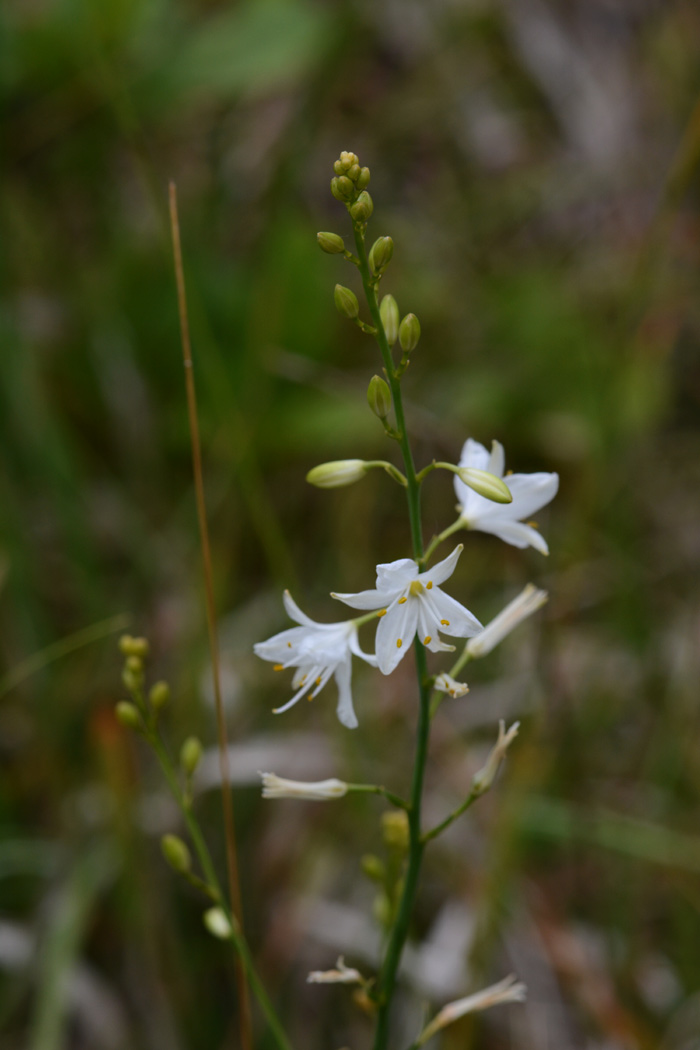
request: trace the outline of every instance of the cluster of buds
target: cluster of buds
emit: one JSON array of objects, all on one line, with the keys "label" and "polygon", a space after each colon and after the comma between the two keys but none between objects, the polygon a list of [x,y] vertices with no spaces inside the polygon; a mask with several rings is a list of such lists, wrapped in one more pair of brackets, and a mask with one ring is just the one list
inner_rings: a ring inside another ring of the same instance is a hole
[{"label": "cluster of buds", "polygon": [[119,639],[119,648],[125,659],[122,674],[122,681],[133,700],[117,702],[115,713],[119,722],[126,727],[143,732],[147,724],[154,725],[161,709],[169,701],[170,689],[166,682],[158,681],[148,690],[147,703],[144,695],[145,663],[150,651],[149,641],[143,637],[136,637],[126,634]]},{"label": "cluster of buds", "polygon": [[364,224],[371,216],[373,211],[373,202],[366,188],[370,181],[370,168],[360,166],[358,157],[355,153],[343,151],[334,164],[335,175],[331,181],[331,191],[334,197],[348,207],[353,221]]}]

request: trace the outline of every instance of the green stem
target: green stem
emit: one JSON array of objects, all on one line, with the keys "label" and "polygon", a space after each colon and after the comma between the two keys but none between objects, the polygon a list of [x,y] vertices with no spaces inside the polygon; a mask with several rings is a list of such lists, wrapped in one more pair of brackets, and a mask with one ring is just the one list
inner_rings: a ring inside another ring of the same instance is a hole
[{"label": "green stem", "polygon": [[[406,878],[395,922],[390,934],[374,997],[378,1003],[374,1050],[385,1050],[388,1040],[390,1011],[398,970],[409,929],[418,883],[424,847],[421,830],[421,805],[430,729],[430,696],[425,649],[417,638],[414,643],[420,702],[414,767],[408,816],[409,826],[409,845]],[[403,456],[409,517],[414,558],[419,563],[423,557],[423,544],[420,514],[420,484],[417,479],[412,453],[407,433],[399,380],[396,376],[393,359],[381,319],[375,284],[370,273],[361,224],[353,224],[359,267],[368,307],[376,330],[375,337],[379,346],[391,391],[400,447]]]},{"label": "green stem", "polygon": [[382,796],[398,808],[408,811],[410,810],[410,803],[403,799],[399,796],[389,791],[382,786],[369,784],[356,784],[348,783],[347,788],[348,792],[361,793],[370,793]]},{"label": "green stem", "polygon": [[445,830],[468,809],[479,796],[479,793],[472,791],[462,804],[458,807],[439,824],[423,835],[423,843],[425,844],[436,837]]},{"label": "green stem", "polygon": [[463,528],[464,524],[460,517],[455,522],[438,535],[431,540],[421,560],[422,565],[426,563],[440,544],[451,535]]},{"label": "green stem", "polygon": [[238,957],[246,972],[249,983],[262,1011],[279,1050],[291,1050],[291,1046],[255,968],[250,950],[222,890],[212,859],[198,823],[182,794],[171,760],[157,731],[148,728],[145,735],[158,760],[172,794],[182,813],[196,853],[208,884],[216,895],[218,903],[226,916],[231,930],[231,939]]}]

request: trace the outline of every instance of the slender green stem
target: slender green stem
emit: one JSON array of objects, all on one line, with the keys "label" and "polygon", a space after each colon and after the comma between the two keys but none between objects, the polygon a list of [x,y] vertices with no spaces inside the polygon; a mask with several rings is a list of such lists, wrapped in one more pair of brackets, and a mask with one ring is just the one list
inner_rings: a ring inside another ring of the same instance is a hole
[{"label": "slender green stem", "polygon": [[403,799],[399,796],[389,791],[382,786],[369,784],[354,784],[348,783],[347,788],[348,792],[377,794],[382,796],[398,808],[408,811],[410,810],[410,803]]},{"label": "slender green stem", "polygon": [[[406,876],[395,922],[390,934],[374,997],[378,1003],[374,1050],[385,1050],[388,1041],[390,1012],[397,973],[408,933],[419,877],[424,847],[421,830],[421,805],[430,729],[430,696],[425,649],[417,638],[414,644],[419,690],[419,711],[415,759],[408,816],[409,826],[409,846]],[[397,428],[397,438],[403,455],[409,517],[414,557],[419,562],[423,557],[423,544],[420,514],[420,484],[417,479],[412,453],[406,427],[400,386],[381,318],[375,284],[370,273],[361,224],[354,224],[355,241],[361,277],[369,310],[376,329],[375,337],[378,343],[391,391]]]},{"label": "slender green stem", "polygon": [[455,522],[432,539],[427,547],[423,556],[420,560],[422,564],[427,563],[437,547],[447,538],[464,527],[464,523],[460,517]]},{"label": "slender green stem", "polygon": [[423,835],[422,840],[424,844],[438,836],[445,830],[468,809],[479,796],[479,793],[472,791],[468,797],[450,814],[441,822]]}]

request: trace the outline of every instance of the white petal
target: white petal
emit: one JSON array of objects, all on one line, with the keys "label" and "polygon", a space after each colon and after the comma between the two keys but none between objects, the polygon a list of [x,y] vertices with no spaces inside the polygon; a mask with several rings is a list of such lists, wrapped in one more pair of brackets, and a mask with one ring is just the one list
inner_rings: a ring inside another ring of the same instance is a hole
[{"label": "white petal", "polygon": [[491,453],[489,459],[489,464],[487,470],[498,477],[503,479],[505,467],[505,456],[503,446],[497,440],[493,440]]},{"label": "white petal", "polygon": [[349,659],[339,664],[335,670],[335,677],[338,688],[337,716],[342,724],[351,729],[357,728],[358,722],[354,710],[351,692],[351,663]]},{"label": "white petal", "polygon": [[483,630],[482,624],[462,605],[439,589],[435,589],[431,592],[427,592],[420,599],[428,602],[435,617],[436,629],[443,633],[457,637],[471,637]]},{"label": "white petal", "polygon": [[489,507],[484,508],[483,518],[486,520],[497,516],[512,520],[520,520],[530,517],[551,501],[558,491],[559,478],[556,473],[539,472],[531,474],[515,474],[508,476],[507,483],[513,498],[510,504],[497,505],[488,500]]},{"label": "white petal", "polygon": [[308,627],[315,627],[318,625],[301,611],[291,596],[289,591],[285,590],[283,596],[283,602],[288,615],[292,619],[299,624]]},{"label": "white petal", "polygon": [[418,636],[423,645],[433,652],[444,651],[454,651],[454,646],[442,642],[439,635],[435,617],[429,603],[420,600],[418,604],[419,608]]},{"label": "white petal", "polygon": [[458,560],[464,548],[462,544],[458,544],[449,556],[419,576],[419,579],[424,585],[432,581],[434,586],[438,586],[444,582],[453,574]]},{"label": "white petal", "polygon": [[273,713],[277,714],[285,712],[297,703],[312,687],[319,672],[320,668],[313,668],[306,676],[304,683],[301,687],[286,704],[278,708],[273,709]]},{"label": "white petal", "polygon": [[377,658],[375,654],[365,653],[360,646],[356,630],[353,630],[348,641],[348,646],[351,652],[363,660],[371,666],[377,667]]},{"label": "white petal", "polygon": [[294,658],[300,644],[308,632],[307,628],[295,627],[283,631],[269,639],[255,644],[253,648],[256,655],[265,660],[277,663],[286,663]]},{"label": "white petal", "polygon": [[384,563],[377,565],[377,589],[386,594],[404,590],[418,575],[418,565],[411,559],[400,559],[390,563]]},{"label": "white petal", "polygon": [[485,447],[474,439],[469,438],[464,444],[459,462],[459,466],[468,467],[484,470],[489,470],[489,453]]},{"label": "white petal", "polygon": [[521,549],[531,545],[545,555],[549,553],[547,544],[539,531],[532,527],[520,522],[502,521],[495,520],[480,522],[476,528],[480,531],[491,533],[506,542]]},{"label": "white petal", "polygon": [[386,675],[392,672],[409,649],[415,635],[418,616],[418,599],[411,598],[401,605],[397,602],[390,606],[385,616],[380,620],[375,643],[379,670]]},{"label": "white petal", "polygon": [[376,590],[372,589],[354,593],[341,593],[331,592],[331,597],[341,601],[353,608],[364,610],[372,610],[385,607],[387,604],[387,594],[381,594]]}]

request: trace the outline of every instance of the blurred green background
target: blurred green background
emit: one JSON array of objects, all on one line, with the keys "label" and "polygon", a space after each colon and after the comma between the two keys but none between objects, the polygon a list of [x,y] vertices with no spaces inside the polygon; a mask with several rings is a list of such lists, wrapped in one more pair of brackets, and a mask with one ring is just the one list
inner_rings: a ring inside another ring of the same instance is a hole
[{"label": "blurred green background", "polygon": [[[372,342],[336,315],[331,292],[337,280],[357,287],[350,266],[317,250],[317,229],[348,233],[346,216],[327,188],[340,149],[354,150],[371,169],[375,212],[369,235],[392,234],[397,250],[383,287],[419,316],[424,334],[404,384],[417,459],[456,458],[466,437],[502,440],[510,469],[559,471],[561,493],[540,519],[552,556],[514,550],[485,535],[471,534],[451,591],[485,622],[530,579],[552,592],[548,607],[469,674],[470,696],[444,704],[436,723],[426,811],[435,820],[460,800],[502,717],[524,723],[510,764],[494,790],[429,855],[397,1021],[397,1046],[411,1042],[427,1002],[438,1004],[515,970],[530,986],[530,1001],[453,1027],[444,1045],[499,1050],[698,1050],[700,1046],[700,593],[699,277],[700,9],[690,0],[326,0],[100,0],[15,0],[0,10],[0,81],[3,93],[0,474],[0,1042],[4,1050],[207,1050],[239,1045],[229,955],[202,930],[200,900],[163,865],[158,838],[180,827],[149,755],[114,722],[113,703],[122,697],[116,637],[125,626],[152,639],[152,671],[175,688],[166,731],[174,747],[191,731],[215,743],[194,500],[167,211],[167,180],[177,181],[201,418],[249,938],[298,1047],[367,1046],[370,1027],[345,989],[306,987],[307,970],[331,967],[338,953],[371,974],[378,938],[370,920],[374,889],[360,874],[359,855],[382,849],[377,800],[332,804],[260,803],[257,771],[407,784],[415,706],[409,660],[388,680],[356,669],[354,688],[360,729],[351,734],[336,722],[334,688],[276,720],[270,713],[289,687],[251,654],[252,643],[286,626],[279,595],[285,585],[315,619],[339,618],[328,592],[372,586],[374,564],[409,554],[403,498],[383,474],[336,493],[310,490],[303,476],[320,459],[395,455],[365,403],[366,384],[380,364]],[[425,483],[425,536],[452,522],[454,495],[444,476]],[[198,810],[223,863],[214,755],[203,767]]]}]

